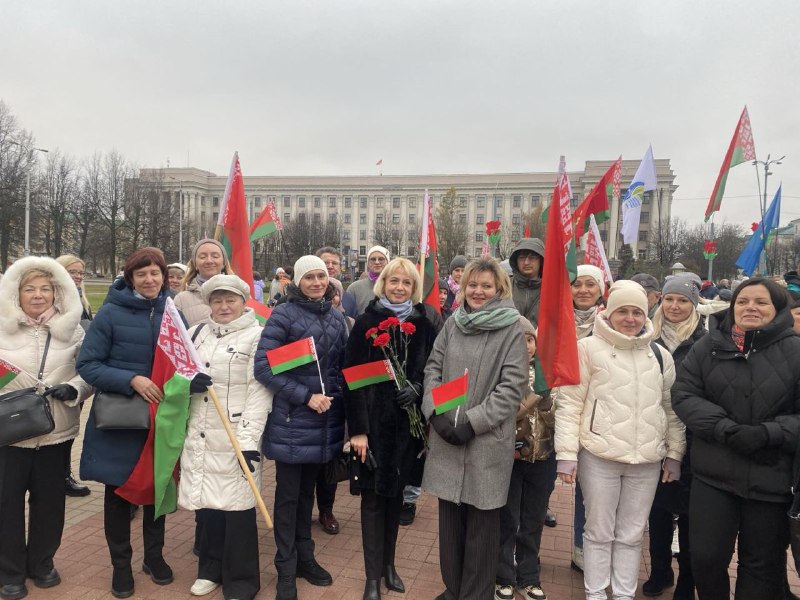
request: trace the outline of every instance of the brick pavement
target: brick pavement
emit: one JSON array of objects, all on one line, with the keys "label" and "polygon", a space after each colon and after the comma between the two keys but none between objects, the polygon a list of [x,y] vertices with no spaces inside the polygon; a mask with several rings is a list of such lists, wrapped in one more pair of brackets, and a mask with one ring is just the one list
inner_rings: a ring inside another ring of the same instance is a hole
[{"label": "brick pavement", "polygon": [[[62,584],[46,590],[38,589],[28,582],[30,600],[91,600],[110,599],[111,566],[103,531],[102,504],[102,485],[90,483],[91,495],[84,498],[67,498],[66,524],[62,544],[54,562],[62,577]],[[341,528],[339,535],[329,536],[316,523],[313,530],[318,561],[333,574],[334,584],[326,588],[315,587],[298,579],[298,596],[300,600],[360,600],[363,591],[364,581],[359,512],[359,497],[350,496],[347,483],[339,485],[335,509]],[[439,572],[437,507],[436,498],[423,494],[419,502],[416,521],[409,527],[401,527],[398,541],[396,565],[407,589],[406,595],[384,591],[383,597],[427,600],[433,598],[444,589]],[[142,571],[141,510],[132,523],[133,564],[136,587],[133,599],[173,600],[193,598],[188,591],[196,576],[196,559],[192,553],[194,530],[193,513],[181,510],[167,517],[165,558],[175,572],[175,581],[169,586],[156,586]],[[559,525],[553,529],[545,528],[541,553],[543,587],[550,600],[584,599],[582,577],[569,568],[572,533],[572,487],[557,483],[550,505],[557,514]],[[275,551],[274,539],[259,518],[261,581],[262,588],[257,599],[274,599],[276,572],[272,561]],[[263,496],[271,512],[274,496],[274,463],[264,461]],[[637,599],[643,599],[641,584],[646,579],[649,566],[645,540]],[[79,438],[73,452],[74,471],[77,475],[81,442]],[[800,593],[800,580],[791,572],[790,579],[794,593]],[[218,589],[204,598],[222,600],[222,590]],[[671,599],[671,589],[661,597]],[[85,406],[84,421],[90,406]],[[731,569],[732,579],[736,569]]]}]

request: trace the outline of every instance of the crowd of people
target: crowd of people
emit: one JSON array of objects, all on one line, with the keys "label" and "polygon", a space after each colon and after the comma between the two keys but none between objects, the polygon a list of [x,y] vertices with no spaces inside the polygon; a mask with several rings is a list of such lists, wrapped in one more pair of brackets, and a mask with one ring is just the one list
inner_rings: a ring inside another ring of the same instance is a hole
[{"label": "crowd of people", "polygon": [[[180,463],[177,504],[195,513],[196,578],[189,592],[200,597],[221,587],[226,600],[251,600],[261,588],[255,499],[242,470],[246,466],[260,487],[263,456],[275,463],[274,517],[276,600],[296,600],[298,577],[316,586],[331,586],[334,577],[316,559],[312,528],[316,498],[318,524],[331,536],[341,531],[333,511],[338,481],[348,479],[350,493],[359,496],[365,580],[363,600],[379,600],[383,590],[406,591],[395,561],[399,526],[413,523],[421,490],[438,499],[440,570],[445,589],[435,600],[546,600],[539,563],[543,525],[556,523],[547,506],[557,478],[575,488],[572,566],[583,573],[586,600],[635,598],[645,529],[649,525],[650,572],[642,593],[656,597],[672,587],[674,600],[730,598],[729,564],[737,550],[736,599],[794,599],[788,586],[786,559],[800,420],[800,275],[788,272],[780,283],[763,277],[713,283],[687,272],[659,279],[646,273],[611,282],[597,266],[580,265],[571,284],[580,377],[578,383],[548,390],[538,367],[537,342],[545,250],[540,239],[524,238],[503,265],[491,257],[453,257],[439,286],[439,310],[423,302],[423,283],[415,265],[377,245],[368,251],[366,273],[345,290],[339,280],[343,256],[329,246],[276,271],[270,282],[256,273],[253,287],[234,274],[224,246],[212,238],[198,241],[187,265],[167,262],[159,248],[138,248],[128,258],[95,315],[82,285],[86,267],[80,257],[25,257],[10,266],[0,282],[0,360],[20,371],[0,391],[0,399],[28,389],[45,399],[54,423],[50,431],[0,446],[0,598],[18,600],[27,595],[26,580],[43,589],[62,583],[53,560],[63,534],[66,497],[91,493],[71,473],[71,449],[78,434],[82,404],[94,393],[157,406],[165,392],[151,379],[157,340],[168,297],[173,298],[204,368],[190,383],[189,415]],[[147,429],[111,429],[99,422],[92,407],[83,432],[79,478],[104,484],[103,524],[112,567],[111,594],[118,599],[135,592],[130,520],[139,507],[118,493],[132,473],[146,443]],[[160,586],[173,583],[173,573],[163,554],[166,517],[144,505],[142,571]],[[390,359],[394,375],[369,385],[347,385],[343,370]],[[316,360],[292,366],[273,364],[270,352],[312,337]],[[463,376],[467,391],[450,407],[432,391]],[[247,304],[252,293],[273,310],[264,327]],[[677,582],[673,567],[674,537],[679,541]],[[227,433],[231,430],[242,453],[240,464]]]}]

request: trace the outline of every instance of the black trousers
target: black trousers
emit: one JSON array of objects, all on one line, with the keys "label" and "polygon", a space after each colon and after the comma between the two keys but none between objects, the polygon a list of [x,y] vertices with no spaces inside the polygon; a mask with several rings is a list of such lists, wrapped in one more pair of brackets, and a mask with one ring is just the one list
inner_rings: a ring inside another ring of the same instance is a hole
[{"label": "black trousers", "polygon": [[327,482],[325,465],[321,465],[319,471],[316,482],[316,492],[317,506],[319,514],[328,513],[332,513],[337,488],[337,484],[331,484]]},{"label": "black trousers", "polygon": [[235,598],[241,600],[251,600],[260,590],[258,537],[255,508],[239,511],[227,511],[208,509],[201,509],[196,513],[203,524],[201,537],[198,541],[199,547],[198,578],[222,583],[224,598]]},{"label": "black trousers", "polygon": [[[36,448],[0,447],[0,585],[24,584],[26,577],[44,578],[53,568],[53,558],[61,543],[65,516],[64,455],[68,446],[67,442]],[[25,493],[29,492],[29,527],[26,541],[25,522]]]},{"label": "black trousers", "polygon": [[786,549],[789,539],[788,504],[748,500],[710,486],[695,478],[692,484],[690,499],[690,515],[691,523],[690,540],[692,551],[691,557],[693,572],[701,574],[695,582],[699,600],[730,600],[728,568],[738,536],[738,563],[735,600],[784,599]]},{"label": "black trousers", "polygon": [[[131,521],[131,503],[115,494],[116,486],[105,485],[104,502],[104,525],[106,540],[110,553],[112,565],[116,568],[123,568],[130,567],[132,554],[130,525]],[[154,505],[145,505],[143,509],[143,521],[142,528],[143,532],[144,562],[161,557],[164,543],[165,515],[154,520]]]},{"label": "black trousers", "polygon": [[361,490],[361,523],[366,579],[371,580],[380,580],[383,568],[388,565],[394,565],[396,544],[398,536],[400,511],[402,507],[403,497],[402,492],[393,498],[380,496],[371,491]]},{"label": "black trousers", "polygon": [[276,545],[275,565],[279,575],[295,575],[298,561],[305,562],[314,558],[314,542],[311,536],[311,527],[315,485],[321,465],[317,464],[293,464],[276,461],[276,483],[274,509],[274,534]]},{"label": "black trousers", "polygon": [[457,504],[439,499],[440,566],[442,577],[446,587],[445,600],[485,600],[493,598],[500,539],[500,514],[503,509],[481,510],[467,504]]},{"label": "black trousers", "polygon": [[[663,574],[667,576],[672,570],[673,513],[655,504],[651,509],[649,517],[649,546],[652,574]],[[679,572],[678,576],[684,586],[694,587],[694,581],[691,563],[691,550],[689,534],[689,514],[678,514],[678,534],[680,550],[678,557]]]},{"label": "black trousers", "polygon": [[74,439],[65,442],[66,448],[64,454],[64,479],[68,478],[71,474],[71,453],[74,441]]}]

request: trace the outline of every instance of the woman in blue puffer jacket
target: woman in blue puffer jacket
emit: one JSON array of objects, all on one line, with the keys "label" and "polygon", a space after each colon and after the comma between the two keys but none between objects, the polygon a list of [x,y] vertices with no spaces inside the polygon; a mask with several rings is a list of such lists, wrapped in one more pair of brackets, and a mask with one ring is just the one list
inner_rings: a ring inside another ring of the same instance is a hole
[{"label": "woman in blue puffer jacket", "polygon": [[[277,549],[275,562],[278,573],[277,600],[292,600],[296,598],[295,577],[303,577],[313,585],[326,586],[332,584],[332,577],[315,561],[311,527],[315,484],[321,465],[330,461],[341,452],[344,436],[344,416],[341,375],[347,338],[347,326],[342,313],[332,309],[331,297],[336,293],[329,283],[325,263],[317,256],[300,257],[294,265],[294,283],[287,287],[286,300],[275,307],[263,331],[254,363],[254,376],[274,393],[273,410],[268,421],[262,445],[264,454],[276,463],[276,483],[274,513],[274,531]],[[308,337],[313,337],[318,360],[278,374],[272,373],[266,352]]]}]

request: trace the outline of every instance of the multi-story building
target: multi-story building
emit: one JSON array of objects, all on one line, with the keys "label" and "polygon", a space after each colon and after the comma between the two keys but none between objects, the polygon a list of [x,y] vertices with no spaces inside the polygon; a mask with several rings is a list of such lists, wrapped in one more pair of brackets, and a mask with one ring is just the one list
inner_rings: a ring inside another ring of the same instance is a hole
[{"label": "multi-story building", "polygon": [[[389,224],[404,239],[398,245],[407,256],[414,256],[421,219],[424,193],[427,189],[435,205],[452,188],[456,189],[458,219],[467,226],[468,236],[467,252],[473,255],[481,254],[486,221],[499,219],[514,242],[523,234],[525,215],[537,207],[549,204],[557,174],[553,172],[530,173],[459,174],[453,175],[320,176],[245,176],[244,181],[250,220],[254,219],[273,199],[278,217],[286,223],[303,214],[319,221],[336,220],[341,230],[341,244],[346,257],[357,260],[359,271],[364,268],[365,255],[375,238],[376,229]],[[226,177],[194,168],[142,169],[141,177],[159,181],[166,195],[175,201],[183,194],[184,229],[190,242],[213,232],[226,184]],[[632,245],[634,256],[645,260],[649,255],[649,243],[660,222],[668,219],[676,186],[669,159],[660,159],[656,161],[658,189],[646,194],[642,208],[638,241]],[[573,208],[587,195],[614,161],[587,161],[583,170],[568,172],[573,192]],[[609,258],[616,258],[621,244],[619,233],[622,217],[619,202],[610,206],[611,218],[599,227]],[[622,196],[638,167],[639,161],[622,161]]]}]

